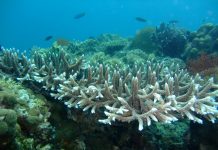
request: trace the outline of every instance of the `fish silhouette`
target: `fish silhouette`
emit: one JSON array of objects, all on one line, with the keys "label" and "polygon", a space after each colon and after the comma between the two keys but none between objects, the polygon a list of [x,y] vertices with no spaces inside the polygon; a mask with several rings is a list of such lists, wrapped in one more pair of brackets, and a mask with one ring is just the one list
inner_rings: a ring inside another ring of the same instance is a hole
[{"label": "fish silhouette", "polygon": [[46,41],[48,41],[52,39],[53,37],[54,36],[50,35],[46,37],[45,40]]},{"label": "fish silhouette", "polygon": [[141,17],[136,17],[136,19],[135,17],[136,21],[143,22],[147,22],[147,20]]},{"label": "fish silhouette", "polygon": [[79,13],[74,16],[74,19],[79,19],[85,16],[87,14],[84,12],[80,13]]}]

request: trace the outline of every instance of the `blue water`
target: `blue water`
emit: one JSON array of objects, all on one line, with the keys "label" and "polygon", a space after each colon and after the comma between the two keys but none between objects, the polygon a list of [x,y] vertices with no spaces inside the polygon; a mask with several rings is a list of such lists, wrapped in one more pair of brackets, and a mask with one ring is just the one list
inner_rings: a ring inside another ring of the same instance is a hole
[{"label": "blue water", "polygon": [[[0,0],[0,45],[7,47],[15,47],[22,50],[31,48],[32,46],[49,47],[54,40],[59,38],[83,40],[91,36],[97,36],[103,33],[112,33],[119,34],[126,37],[133,36],[140,29],[146,26],[157,26],[162,22],[166,22],[170,20],[175,19],[179,21],[179,26],[192,30],[196,30],[204,22],[218,23],[218,0]],[[79,19],[75,20],[74,15],[85,11],[85,16]],[[147,19],[146,23],[136,21],[134,17],[141,17]],[[51,34],[54,38],[50,41],[44,41],[45,37]]]}]

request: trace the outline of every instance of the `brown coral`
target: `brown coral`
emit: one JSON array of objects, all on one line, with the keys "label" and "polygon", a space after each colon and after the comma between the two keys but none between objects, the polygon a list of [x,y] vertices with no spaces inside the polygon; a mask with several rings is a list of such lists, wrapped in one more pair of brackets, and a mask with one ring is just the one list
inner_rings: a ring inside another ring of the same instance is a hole
[{"label": "brown coral", "polygon": [[191,59],[187,62],[188,70],[192,73],[194,74],[199,73],[203,76],[208,77],[215,77],[215,80],[218,73],[218,56],[216,55],[209,55],[205,53],[203,53],[196,59]]}]

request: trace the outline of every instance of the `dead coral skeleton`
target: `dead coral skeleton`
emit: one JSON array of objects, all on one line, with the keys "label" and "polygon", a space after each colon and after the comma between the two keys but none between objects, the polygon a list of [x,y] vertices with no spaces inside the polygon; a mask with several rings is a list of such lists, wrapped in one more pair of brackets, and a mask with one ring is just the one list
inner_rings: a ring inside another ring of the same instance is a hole
[{"label": "dead coral skeleton", "polygon": [[[98,108],[103,108],[107,118],[103,119],[99,119],[99,122],[109,124],[117,120],[123,122],[130,122],[136,120],[139,124],[138,129],[142,130],[144,125],[151,125],[152,121],[158,122],[169,123],[173,122],[185,117],[199,123],[203,123],[202,117],[203,117],[214,123],[218,116],[218,112],[217,108],[218,104],[215,100],[218,96],[218,85],[214,83],[213,78],[212,78],[205,82],[198,74],[195,76],[190,76],[187,71],[182,69],[173,63],[170,65],[165,65],[170,63],[168,62],[149,61],[145,64],[131,67],[127,66],[125,69],[113,68],[113,69],[108,66],[99,65],[89,66],[81,72],[82,62],[82,58],[73,63],[68,59],[64,60],[65,56],[62,53],[51,56],[50,63],[45,62],[49,60],[42,56],[35,56],[37,59],[30,60],[29,63],[36,67],[30,71],[27,71],[26,77],[27,75],[30,80],[36,81],[41,83],[43,87],[51,93],[51,96],[63,102],[70,108],[81,108],[85,111],[90,109],[91,113],[95,113]],[[61,63],[54,65],[55,60]],[[24,77],[19,80],[26,80]]]}]

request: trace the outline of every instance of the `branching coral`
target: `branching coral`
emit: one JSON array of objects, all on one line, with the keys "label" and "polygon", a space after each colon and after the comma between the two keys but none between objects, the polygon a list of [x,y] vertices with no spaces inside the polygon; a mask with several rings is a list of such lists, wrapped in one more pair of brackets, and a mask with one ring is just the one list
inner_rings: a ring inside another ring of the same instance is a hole
[{"label": "branching coral", "polygon": [[[169,123],[184,117],[199,123],[203,123],[202,116],[210,121],[215,122],[215,120],[218,116],[217,108],[218,104],[215,100],[218,96],[218,85],[214,83],[213,78],[212,78],[207,81],[202,80],[199,75],[191,76],[177,65],[176,65],[169,59],[159,61],[157,60],[149,61],[145,64],[141,65],[128,66],[125,68],[111,68],[108,66],[99,65],[89,66],[86,69],[80,70],[82,61],[74,64],[69,60],[63,63],[64,58],[54,54],[50,59],[43,59],[47,62],[42,65],[34,64],[35,61],[31,60],[34,66],[41,66],[41,68],[36,68],[28,75],[31,79],[31,80],[40,82],[51,94],[51,96],[63,102],[69,107],[81,108],[85,111],[91,109],[92,114],[99,110],[104,110],[104,112],[107,117],[106,119],[99,119],[99,122],[111,124],[111,122],[116,120],[124,122],[130,122],[136,120],[139,124],[138,129],[142,130],[144,125],[151,125],[152,121],[158,122]],[[50,63],[46,63],[51,60],[61,61],[57,65]],[[66,64],[61,69],[62,63]],[[44,61],[36,61],[40,63]],[[76,67],[70,67],[68,66],[78,66]],[[57,67],[59,71],[55,69]]]},{"label": "branching coral", "polygon": [[85,77],[77,82],[76,78],[77,74],[72,75],[69,79],[64,79],[64,81],[59,87],[56,93],[50,94],[54,97],[64,102],[69,107],[80,107],[85,111],[91,109],[92,114],[100,107],[105,107],[105,114],[108,118],[99,120],[100,122],[111,124],[111,121],[118,120],[124,122],[130,122],[136,119],[139,123],[139,130],[143,130],[143,124],[150,125],[152,120],[162,122],[169,123],[177,120],[182,117],[187,117],[191,120],[201,123],[204,122],[197,115],[201,115],[213,122],[216,118],[218,113],[216,109],[217,104],[214,99],[218,93],[218,85],[214,84],[212,78],[204,85],[198,85],[202,82],[198,74],[194,79],[183,70],[179,70],[179,68],[172,66],[168,69],[159,64],[152,66],[149,61],[148,64],[144,66],[130,70],[118,70],[111,73],[108,67],[103,68],[102,64],[97,68],[89,67]]},{"label": "branching coral", "polygon": [[23,76],[27,74],[33,67],[28,60],[24,53],[19,57],[17,52],[15,50],[11,49],[9,50],[4,50],[3,52],[3,56],[0,60],[0,70],[9,74],[14,74],[18,76]]}]

